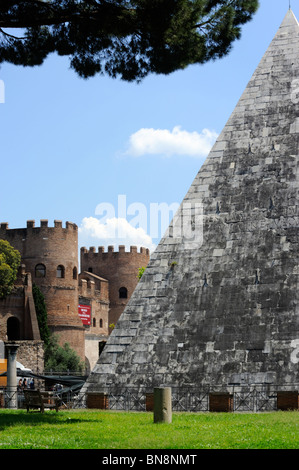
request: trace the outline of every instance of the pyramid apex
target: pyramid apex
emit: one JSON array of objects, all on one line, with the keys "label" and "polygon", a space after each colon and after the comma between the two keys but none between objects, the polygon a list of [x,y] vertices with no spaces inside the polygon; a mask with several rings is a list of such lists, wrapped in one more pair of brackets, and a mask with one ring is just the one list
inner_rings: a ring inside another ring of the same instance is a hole
[{"label": "pyramid apex", "polygon": [[299,27],[299,24],[297,19],[291,8],[289,8],[282,22],[280,27],[284,27],[296,25]]}]

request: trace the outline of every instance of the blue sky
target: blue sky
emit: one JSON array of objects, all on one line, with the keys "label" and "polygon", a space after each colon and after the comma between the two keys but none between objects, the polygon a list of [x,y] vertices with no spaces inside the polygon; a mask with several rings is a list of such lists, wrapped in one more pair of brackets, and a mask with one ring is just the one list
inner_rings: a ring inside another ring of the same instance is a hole
[{"label": "blue sky", "polygon": [[[163,227],[156,231],[153,226],[157,204],[163,204],[170,209],[182,201],[216,137],[221,131],[288,10],[288,0],[260,0],[260,7],[253,20],[242,29],[242,38],[234,43],[231,53],[223,59],[200,66],[193,66],[167,76],[150,76],[138,85],[100,76],[85,80],[81,79],[69,67],[69,60],[52,54],[41,67],[26,68],[3,64],[0,69],[0,139],[1,174],[0,197],[0,222],[8,222],[11,229],[25,227],[27,220],[34,218],[38,227],[41,219],[49,219],[49,226],[53,226],[54,220],[71,221],[78,225],[80,246],[134,245],[154,248],[163,234]],[[292,0],[292,11],[299,19],[299,0]],[[122,232],[113,229],[121,226]],[[104,208],[108,211],[104,219]]]}]

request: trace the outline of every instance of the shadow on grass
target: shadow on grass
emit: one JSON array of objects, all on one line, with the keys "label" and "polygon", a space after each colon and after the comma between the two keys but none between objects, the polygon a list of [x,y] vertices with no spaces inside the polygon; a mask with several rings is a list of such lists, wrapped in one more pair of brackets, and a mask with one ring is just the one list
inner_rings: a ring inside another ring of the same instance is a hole
[{"label": "shadow on grass", "polygon": [[89,417],[88,419],[71,417],[59,412],[53,411],[45,411],[43,414],[38,411],[30,411],[29,413],[21,411],[21,412],[16,411],[8,413],[0,411],[0,431],[6,430],[5,428],[18,425],[26,425],[33,426],[43,424],[55,424],[59,425],[64,424],[73,424],[78,423],[89,422],[87,423],[96,422],[98,423],[102,420],[98,419],[92,419]]}]

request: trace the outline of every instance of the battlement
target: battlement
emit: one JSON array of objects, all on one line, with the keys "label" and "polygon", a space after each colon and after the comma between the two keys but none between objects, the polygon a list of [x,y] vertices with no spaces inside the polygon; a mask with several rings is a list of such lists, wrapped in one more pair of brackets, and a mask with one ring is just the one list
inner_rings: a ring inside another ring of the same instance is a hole
[{"label": "battlement", "polygon": [[84,272],[79,275],[79,296],[86,297],[96,297],[102,301],[109,302],[109,286],[107,280],[89,272]]},{"label": "battlement", "polygon": [[89,295],[94,296],[95,294],[95,282],[91,280],[81,279],[79,281],[79,295],[85,296]]},{"label": "battlement", "polygon": [[133,254],[131,253],[137,254],[150,255],[150,253],[149,249],[141,246],[138,252],[137,246],[130,246],[130,251],[126,252],[125,247],[123,244],[118,247],[118,251],[114,251],[114,246],[108,246],[107,252],[106,250],[105,252],[105,247],[102,246],[98,247],[98,251],[96,251],[96,247],[91,247],[88,249],[85,247],[81,247],[81,255],[88,254],[92,254],[97,255],[113,253],[114,255],[126,253],[124,254]]},{"label": "battlement", "polygon": [[[52,229],[59,228],[63,228],[61,220],[54,220],[54,227],[49,227],[48,224],[48,220],[46,219],[41,219],[40,222],[40,227],[36,227],[35,224],[35,220],[27,220],[26,228],[29,229],[39,229],[39,228],[43,229],[47,228]],[[65,229],[71,230],[78,231],[78,226],[75,224],[71,222],[67,221],[65,224]],[[6,222],[1,222],[0,225],[0,230],[3,231],[11,230],[8,223]],[[14,230],[24,230],[24,228],[18,228],[16,229],[11,229]]]}]

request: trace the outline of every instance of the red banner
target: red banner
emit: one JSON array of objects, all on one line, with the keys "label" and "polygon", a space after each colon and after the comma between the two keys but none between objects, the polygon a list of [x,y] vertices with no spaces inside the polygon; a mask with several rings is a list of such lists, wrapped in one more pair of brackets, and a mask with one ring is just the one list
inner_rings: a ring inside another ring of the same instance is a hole
[{"label": "red banner", "polygon": [[91,323],[91,307],[87,305],[79,305],[78,308],[78,312],[83,324],[86,325],[90,325]]}]

